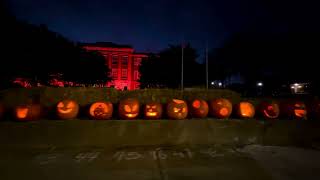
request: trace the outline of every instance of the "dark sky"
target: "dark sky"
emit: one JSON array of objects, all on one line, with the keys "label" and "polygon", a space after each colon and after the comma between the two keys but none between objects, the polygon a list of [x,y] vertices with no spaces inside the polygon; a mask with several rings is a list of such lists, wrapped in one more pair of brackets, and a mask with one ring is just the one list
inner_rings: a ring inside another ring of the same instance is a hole
[{"label": "dark sky", "polygon": [[108,41],[124,44],[131,44],[139,51],[157,51],[166,47],[170,43],[178,43],[184,40],[188,41],[201,52],[205,46],[206,39],[208,41],[210,48],[221,47],[224,41],[236,32],[249,31],[253,29],[260,31],[282,32],[291,31],[310,31],[317,30],[319,19],[317,6],[307,1],[267,0],[156,0],[86,0],[8,0],[10,9],[18,18],[34,24],[46,24],[52,30],[60,33],[71,40],[85,42]]}]

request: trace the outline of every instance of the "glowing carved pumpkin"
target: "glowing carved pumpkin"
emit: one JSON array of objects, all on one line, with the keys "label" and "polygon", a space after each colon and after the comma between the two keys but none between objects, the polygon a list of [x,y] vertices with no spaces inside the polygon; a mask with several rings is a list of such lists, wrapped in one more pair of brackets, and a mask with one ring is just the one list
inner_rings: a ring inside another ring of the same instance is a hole
[{"label": "glowing carved pumpkin", "polygon": [[112,103],[108,102],[96,102],[92,104],[89,109],[89,115],[92,119],[101,120],[110,119],[112,116],[113,111],[113,107]]},{"label": "glowing carved pumpkin", "polygon": [[297,118],[305,118],[307,116],[307,112],[305,104],[300,102],[301,103],[295,103],[294,106],[294,113]]},{"label": "glowing carved pumpkin", "polygon": [[217,99],[210,101],[210,115],[214,117],[224,119],[222,118],[227,118],[231,115],[232,111],[232,104],[228,99],[224,99],[220,98],[222,99]]},{"label": "glowing carved pumpkin", "polygon": [[282,115],[289,118],[302,119],[306,119],[307,115],[307,111],[306,106],[303,102],[297,101],[292,101],[294,102],[290,102],[282,104],[281,111]]},{"label": "glowing carved pumpkin", "polygon": [[261,115],[265,118],[270,119],[274,119],[278,118],[280,113],[280,109],[278,103],[272,102],[262,102],[258,107],[258,111],[260,115]]},{"label": "glowing carved pumpkin", "polygon": [[192,101],[189,107],[190,113],[191,116],[197,118],[203,118],[207,117],[209,109],[208,106],[207,102],[203,100],[199,99],[196,99]]},{"label": "glowing carved pumpkin", "polygon": [[77,102],[72,100],[63,100],[58,103],[56,107],[56,112],[58,117],[63,120],[72,119],[76,118],[78,114],[79,110],[79,106]]},{"label": "glowing carved pumpkin", "polygon": [[188,113],[188,108],[187,103],[183,100],[174,99],[168,103],[167,106],[167,114],[170,119],[178,119],[176,120],[185,119],[187,117]]},{"label": "glowing carved pumpkin", "polygon": [[144,108],[144,115],[146,119],[157,119],[161,118],[163,109],[161,104],[159,103],[154,102],[150,103],[147,103]]},{"label": "glowing carved pumpkin", "polygon": [[41,114],[41,106],[38,104],[28,104],[30,105],[25,105],[17,106],[14,110],[15,116],[17,120],[21,121],[25,121],[38,120],[40,118]]},{"label": "glowing carved pumpkin", "polygon": [[139,101],[135,99],[130,98],[128,99],[127,99],[120,101],[118,109],[119,113],[119,116],[124,119],[134,119],[138,117],[139,113],[140,106]]},{"label": "glowing carved pumpkin", "polygon": [[253,118],[255,114],[255,109],[253,105],[249,102],[239,102],[241,103],[237,104],[235,110],[236,108],[236,115],[241,118]]}]

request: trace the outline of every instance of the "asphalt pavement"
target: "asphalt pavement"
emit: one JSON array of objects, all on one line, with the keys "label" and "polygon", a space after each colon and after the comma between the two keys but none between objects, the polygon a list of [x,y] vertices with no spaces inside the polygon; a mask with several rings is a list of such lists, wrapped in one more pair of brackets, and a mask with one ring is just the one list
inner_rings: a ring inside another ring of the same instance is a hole
[{"label": "asphalt pavement", "polygon": [[149,146],[123,147],[115,149],[107,149],[100,147],[80,147],[74,148],[70,147],[58,148],[54,147],[46,148],[2,148],[0,151],[0,174],[1,180],[22,179],[31,179],[35,180],[52,179],[69,179],[86,180],[90,179],[99,180],[125,180],[130,179],[149,180],[153,179],[158,180],[180,180],[203,179],[201,180],[221,179],[225,180],[232,179],[273,179],[278,180],[282,179],[286,180],[292,179],[299,180],[320,178],[320,151],[314,150],[289,147],[251,145],[243,147],[236,147],[215,145],[201,146],[187,146]]}]

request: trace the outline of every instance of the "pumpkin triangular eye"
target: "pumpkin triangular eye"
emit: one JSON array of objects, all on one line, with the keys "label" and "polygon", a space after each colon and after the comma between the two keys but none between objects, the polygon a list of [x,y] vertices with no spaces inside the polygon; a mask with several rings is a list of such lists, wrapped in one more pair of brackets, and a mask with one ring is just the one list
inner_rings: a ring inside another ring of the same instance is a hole
[{"label": "pumpkin triangular eye", "polygon": [[66,107],[69,109],[72,109],[74,106],[73,102],[69,102]]},{"label": "pumpkin triangular eye", "polygon": [[138,111],[139,106],[135,104],[134,106],[133,104],[132,110],[133,112]]},{"label": "pumpkin triangular eye", "polygon": [[124,108],[125,111],[127,112],[131,112],[131,107],[129,105],[125,105]]},{"label": "pumpkin triangular eye", "polygon": [[64,107],[64,103],[63,102],[59,102],[57,106],[59,108],[63,108]]},{"label": "pumpkin triangular eye", "polygon": [[148,105],[146,105],[146,108],[149,109],[151,107]]},{"label": "pumpkin triangular eye", "polygon": [[305,105],[301,104],[296,103],[294,106],[297,108],[301,108],[301,109],[305,107],[303,106]]},{"label": "pumpkin triangular eye", "polygon": [[185,102],[183,100],[175,99],[173,99],[173,103],[174,102],[177,104],[183,104]]},{"label": "pumpkin triangular eye", "polygon": [[154,109],[156,109],[156,105],[155,105],[151,107]]},{"label": "pumpkin triangular eye", "polygon": [[180,109],[175,107],[174,106],[173,111],[177,113],[177,111],[178,113]]}]

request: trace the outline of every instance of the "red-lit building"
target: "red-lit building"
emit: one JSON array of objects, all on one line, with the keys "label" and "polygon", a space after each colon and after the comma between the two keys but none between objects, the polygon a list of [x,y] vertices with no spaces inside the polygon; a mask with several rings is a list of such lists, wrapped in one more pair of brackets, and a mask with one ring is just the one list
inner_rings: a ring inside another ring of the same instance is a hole
[{"label": "red-lit building", "polygon": [[107,87],[113,87],[117,89],[124,90],[126,89],[129,90],[139,89],[140,87],[139,79],[140,79],[139,67],[143,59],[148,55],[140,53],[135,53],[133,48],[130,46],[122,45],[118,45],[113,43],[103,42],[96,43],[88,44],[83,44],[83,47],[89,51],[97,51],[101,53],[105,57],[106,63],[110,70],[110,76],[112,79],[112,81],[107,83]]}]

